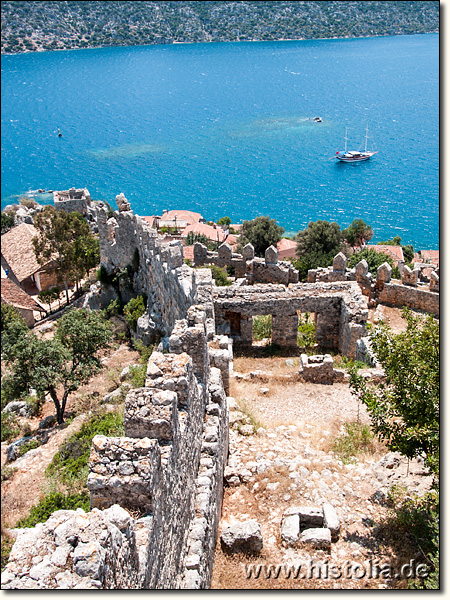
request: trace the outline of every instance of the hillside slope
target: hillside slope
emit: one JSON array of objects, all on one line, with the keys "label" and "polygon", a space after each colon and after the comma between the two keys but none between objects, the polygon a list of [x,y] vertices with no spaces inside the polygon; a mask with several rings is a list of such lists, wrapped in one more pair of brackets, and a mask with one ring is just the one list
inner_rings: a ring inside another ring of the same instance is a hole
[{"label": "hillside slope", "polygon": [[1,1],[2,53],[14,53],[28,51],[113,46],[122,46],[182,42],[203,42],[358,37],[439,32],[439,1],[344,1],[270,1],[223,2],[215,1],[176,1],[160,2],[142,1],[138,2],[122,1],[107,2],[99,1]]}]

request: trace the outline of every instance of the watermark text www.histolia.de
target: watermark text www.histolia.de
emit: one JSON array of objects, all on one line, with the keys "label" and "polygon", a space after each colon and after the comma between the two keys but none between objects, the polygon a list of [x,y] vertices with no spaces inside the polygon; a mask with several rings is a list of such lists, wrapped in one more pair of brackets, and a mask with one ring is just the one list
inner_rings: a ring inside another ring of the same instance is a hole
[{"label": "watermark text www.histolia.de", "polygon": [[299,579],[308,580],[377,579],[387,580],[400,579],[425,578],[429,573],[429,568],[424,563],[418,563],[413,559],[408,563],[395,567],[387,562],[381,562],[377,560],[369,559],[361,563],[347,560],[341,565],[333,563],[327,559],[322,561],[316,561],[310,560],[294,564],[243,564],[246,579]]}]

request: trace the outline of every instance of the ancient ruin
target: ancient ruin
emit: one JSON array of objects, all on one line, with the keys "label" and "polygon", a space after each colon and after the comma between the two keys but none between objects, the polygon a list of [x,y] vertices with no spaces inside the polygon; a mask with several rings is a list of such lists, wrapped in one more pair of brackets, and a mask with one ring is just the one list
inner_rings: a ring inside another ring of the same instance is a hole
[{"label": "ancient ruin", "polygon": [[[118,290],[107,283],[93,286],[85,304],[94,308],[104,307],[120,293],[123,301],[138,294],[146,294],[148,310],[138,321],[138,335],[148,343],[161,338],[148,363],[145,387],[129,390],[125,402],[124,423],[125,437],[108,438],[96,435],[92,444],[88,482],[92,511],[57,511],[46,523],[29,530],[20,530],[2,579],[4,589],[170,589],[209,588],[222,500],[224,472],[227,461],[229,432],[227,396],[233,364],[233,343],[252,344],[253,318],[258,315],[272,315],[272,342],[282,347],[296,346],[299,312],[314,313],[318,346],[333,349],[353,358],[363,343],[368,315],[367,296],[387,303],[408,302],[411,294],[436,315],[439,297],[436,292],[425,292],[410,285],[391,284],[389,265],[381,266],[374,280],[363,261],[352,271],[347,270],[345,255],[338,254],[331,269],[310,272],[308,283],[298,284],[298,273],[289,263],[279,262],[276,249],[271,246],[263,259],[256,258],[250,244],[241,254],[233,254],[226,243],[214,254],[198,243],[194,248],[195,267],[211,264],[233,267],[237,279],[231,287],[215,287],[209,268],[196,269],[184,264],[181,242],[162,243],[155,230],[133,212],[123,193],[117,197],[118,209],[111,218],[103,205],[95,208],[100,243],[101,265],[108,278],[121,271],[128,273],[128,284]],[[318,543],[328,547],[340,531],[331,506],[318,510],[316,525],[324,535]],[[302,360],[303,377],[334,378],[327,355]],[[306,518],[300,509],[293,510],[282,522],[282,537],[289,539],[288,527],[295,529],[296,544]],[[69,193],[68,198],[58,198],[58,202],[84,202]],[[438,289],[438,275],[432,277],[433,289]]]}]

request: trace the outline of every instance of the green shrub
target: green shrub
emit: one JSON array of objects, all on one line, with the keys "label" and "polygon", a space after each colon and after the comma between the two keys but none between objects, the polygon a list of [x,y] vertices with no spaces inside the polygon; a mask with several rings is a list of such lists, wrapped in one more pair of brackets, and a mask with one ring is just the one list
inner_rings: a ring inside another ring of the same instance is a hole
[{"label": "green shrub", "polygon": [[297,341],[298,346],[302,348],[310,348],[314,346],[316,342],[315,331],[315,324],[312,318],[310,321],[310,314],[305,312],[304,316],[300,315],[299,319]]},{"label": "green shrub", "polygon": [[140,355],[140,362],[145,365],[147,365],[149,359],[153,351],[155,346],[151,344],[147,346],[139,339],[135,339],[133,343],[134,348]]},{"label": "green shrub", "polygon": [[257,341],[268,338],[271,339],[272,333],[272,315],[262,315],[253,318],[253,340]]},{"label": "green shrub", "polygon": [[17,437],[20,433],[20,427],[16,416],[10,413],[6,413],[1,415],[1,442],[8,442],[12,440]]},{"label": "green shrub", "polygon": [[228,277],[226,271],[222,268],[215,265],[210,265],[206,268],[211,268],[212,276],[217,286],[228,286],[232,285],[232,281]]},{"label": "green shrub", "polygon": [[116,412],[110,412],[105,414],[92,417],[90,420],[83,424],[80,430],[72,435],[68,439],[61,447],[46,470],[46,475],[57,475],[60,480],[66,483],[70,483],[74,480],[78,481],[86,479],[88,472],[88,465],[92,439],[95,435],[116,436],[120,436],[124,434],[123,425],[123,415]]},{"label": "green shrub", "polygon": [[134,388],[141,388],[145,386],[147,368],[146,364],[139,366],[131,366],[129,375],[128,379]]},{"label": "green shrub", "polygon": [[40,447],[40,444],[38,440],[33,439],[21,445],[18,450],[19,457],[23,456],[25,454],[29,451],[36,448]]},{"label": "green shrub", "polygon": [[138,296],[135,298],[131,299],[128,303],[124,308],[124,313],[125,319],[130,328],[136,332],[137,322],[140,317],[145,314],[146,308],[146,304],[143,296]]},{"label": "green shrub", "polygon": [[20,520],[15,526],[19,528],[27,528],[34,527],[36,524],[45,522],[50,516],[54,512],[58,510],[75,510],[80,507],[87,512],[90,510],[90,494],[86,489],[81,492],[65,494],[61,492],[55,492],[51,493],[43,499],[35,506],[31,510],[29,516]]},{"label": "green shrub", "polygon": [[9,560],[9,556],[14,543],[14,539],[6,535],[5,536],[2,531],[1,548],[1,571],[5,568]]},{"label": "green shrub", "polygon": [[17,470],[17,468],[13,468],[9,466],[4,466],[1,470],[1,482],[8,480],[12,477]]},{"label": "green shrub", "polygon": [[344,433],[336,438],[333,446],[333,450],[345,464],[353,462],[356,454],[363,452],[373,452],[375,447],[375,438],[371,430],[369,425],[363,424],[358,421],[353,422],[348,422],[344,423]]}]

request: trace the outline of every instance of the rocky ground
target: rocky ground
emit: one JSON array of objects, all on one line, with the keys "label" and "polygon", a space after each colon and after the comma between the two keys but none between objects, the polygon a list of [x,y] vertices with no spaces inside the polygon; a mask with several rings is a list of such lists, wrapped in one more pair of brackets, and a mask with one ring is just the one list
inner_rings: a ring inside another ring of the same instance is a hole
[{"label": "rocky ground", "polygon": [[[391,453],[379,443],[372,443],[366,452],[349,461],[333,451],[335,439],[344,433],[344,422],[359,420],[368,425],[369,418],[363,407],[359,406],[346,383],[327,385],[303,383],[297,377],[299,357],[236,358],[229,399],[230,415],[230,451],[219,534],[227,524],[255,518],[261,525],[263,548],[259,556],[225,555],[218,542],[212,582],[212,589],[339,588],[354,589],[407,587],[404,579],[356,577],[333,579],[271,577],[247,578],[244,565],[286,565],[319,560],[343,567],[348,560],[359,566],[370,559],[395,566],[414,560],[424,562],[420,549],[413,548],[407,538],[395,539],[389,530],[390,496],[397,494],[424,493],[432,483],[420,461],[411,462]],[[11,465],[17,471],[6,481],[2,482],[2,525],[9,528],[25,515],[49,487],[44,472],[62,442],[79,427],[85,418],[119,382],[119,374],[123,368],[138,361],[138,354],[123,344],[103,359],[106,369],[75,394],[67,409],[79,414],[68,428],[54,430],[46,444],[30,451]],[[339,540],[332,543],[331,551],[313,550],[299,544],[293,547],[284,546],[280,537],[280,525],[284,511],[294,506],[321,507],[324,501],[335,506],[341,525]],[[371,311],[371,320],[386,319],[396,332],[405,327],[399,311],[384,308]],[[54,412],[52,402],[46,402],[41,417],[28,420],[32,429],[37,427],[40,419]],[[6,444],[2,443],[2,466],[4,465]]]},{"label": "rocky ground", "polygon": [[[346,460],[333,451],[334,440],[345,433],[344,422],[359,420],[363,423],[371,423],[367,413],[351,394],[347,383],[324,385],[294,381],[299,357],[288,358],[235,359],[235,376],[231,383],[230,414],[230,455],[226,475],[226,485],[219,533],[230,524],[256,518],[261,526],[264,547],[258,556],[231,555],[223,551],[219,542],[217,546],[212,584],[212,589],[252,589],[305,588],[328,589],[402,588],[407,586],[406,580],[386,572],[387,578],[358,577],[369,560],[397,568],[413,559],[418,563],[427,563],[419,549],[414,548],[407,537],[397,538],[389,528],[389,518],[392,513],[392,498],[399,495],[422,494],[429,489],[432,481],[420,460],[410,461],[389,451],[381,443],[374,441],[366,451]],[[280,535],[280,526],[284,511],[294,506],[322,507],[323,502],[331,503],[335,507],[341,526],[339,540],[331,545],[331,551],[314,550],[300,543],[293,547],[284,547]],[[333,579],[316,578],[318,572],[313,570],[311,579],[305,566],[305,578],[285,578],[282,571],[278,578],[264,576],[247,578],[246,571],[247,565],[307,565],[312,561],[326,561],[343,569],[352,563],[356,576]],[[373,323],[383,318],[397,332],[406,328],[399,310],[380,307],[369,315]]]}]

